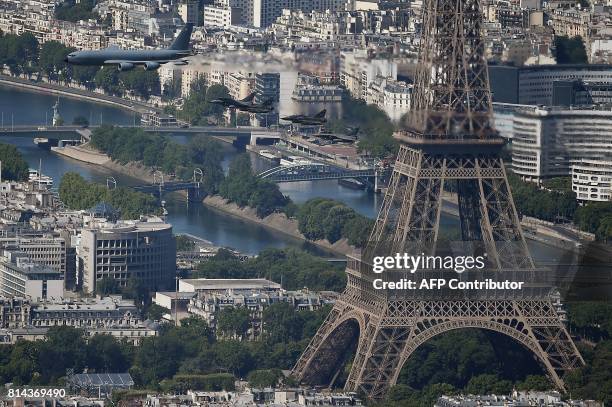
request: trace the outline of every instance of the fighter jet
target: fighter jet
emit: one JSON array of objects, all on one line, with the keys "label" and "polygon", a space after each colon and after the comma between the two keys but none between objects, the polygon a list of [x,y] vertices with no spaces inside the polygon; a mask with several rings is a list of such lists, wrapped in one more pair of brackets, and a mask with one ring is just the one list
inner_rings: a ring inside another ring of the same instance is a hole
[{"label": "fighter jet", "polygon": [[72,52],[66,57],[64,61],[70,64],[77,65],[88,65],[93,66],[112,65],[116,65],[120,71],[127,71],[132,69],[138,65],[142,65],[145,70],[156,70],[162,64],[172,62],[176,65],[185,65],[189,62],[183,58],[193,54],[188,45],[194,24],[188,23],[183,28],[178,35],[169,48],[156,50],[127,50],[111,47],[100,50],[87,50]]},{"label": "fighter jet", "polygon": [[316,114],[312,116],[306,115],[293,115],[281,118],[281,120],[289,121],[294,124],[313,125],[322,125],[326,123],[326,109],[323,110]]},{"label": "fighter jet", "polygon": [[256,93],[251,93],[246,97],[240,100],[236,100],[232,98],[228,98],[224,97],[212,100],[209,102],[215,104],[219,104],[226,108],[235,108],[242,111],[248,107],[253,105],[250,104],[255,97]]},{"label": "fighter jet", "polygon": [[357,135],[360,129],[358,128],[350,129],[349,133],[343,134],[325,133],[321,133],[316,136],[320,138],[328,140],[333,143],[334,142],[354,143],[358,140]]},{"label": "fighter jet", "polygon": [[242,111],[245,111],[249,113],[269,113],[273,111],[274,109],[274,99],[271,98],[264,101],[260,104],[254,104],[248,105],[244,108],[243,109],[239,108],[238,109]]}]

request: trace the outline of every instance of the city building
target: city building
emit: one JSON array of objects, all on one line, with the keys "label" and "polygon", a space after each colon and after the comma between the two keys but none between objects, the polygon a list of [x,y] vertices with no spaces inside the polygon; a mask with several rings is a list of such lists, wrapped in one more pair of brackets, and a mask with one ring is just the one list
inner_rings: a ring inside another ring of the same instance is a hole
[{"label": "city building", "polygon": [[397,63],[389,59],[385,58],[378,59],[370,58],[363,52],[351,51],[351,52],[341,52],[341,66],[340,77],[341,83],[354,98],[364,100],[368,100],[368,90],[372,82],[378,77],[388,78],[393,80],[397,80]]},{"label": "city building", "polygon": [[600,202],[612,200],[612,156],[608,159],[597,160],[593,159],[582,159],[574,161],[571,166],[572,189],[576,194],[578,201],[584,203],[590,201]]},{"label": "city building", "polygon": [[255,101],[258,104],[270,99],[276,103],[280,100],[280,73],[255,73],[254,92],[256,92]]},{"label": "city building", "polygon": [[64,289],[63,273],[45,265],[38,264],[32,261],[27,254],[22,252],[9,250],[4,250],[3,255],[0,259],[0,295],[6,297],[22,297],[34,299],[63,299]]},{"label": "city building", "polygon": [[[609,161],[612,156],[612,110],[543,108],[532,106],[516,106],[511,114],[511,108],[507,106],[505,112],[496,112],[495,117],[496,124],[500,123],[500,134],[511,141],[511,167],[515,173],[527,180],[537,182],[547,178],[558,177],[566,177],[572,175],[572,165],[576,164],[576,175],[587,170],[587,167],[594,165],[592,160],[604,162]],[[596,198],[600,198],[604,194],[601,190]]]},{"label": "city building", "polygon": [[228,89],[229,95],[233,98],[237,100],[245,98],[254,91],[255,79],[255,75],[250,72],[230,72],[225,75],[224,84]]},{"label": "city building", "polygon": [[372,81],[369,86],[366,103],[377,105],[380,109],[384,110],[393,121],[397,121],[410,110],[410,106],[411,96],[413,88],[412,84],[408,84],[405,82],[379,76]]},{"label": "city building", "polygon": [[29,259],[35,263],[48,266],[62,273],[66,289],[74,289],[76,276],[76,249],[70,245],[70,237],[65,238],[48,233],[37,233],[32,230],[28,230],[17,229],[12,231],[4,230],[0,233],[0,247],[6,249],[18,250],[28,255]]},{"label": "city building", "polygon": [[141,320],[139,311],[132,300],[126,300],[118,296],[99,298],[67,299],[59,300],[36,300],[19,297],[8,298],[0,296],[0,344],[7,343],[15,343],[18,339],[35,340],[44,338],[49,328],[57,326],[69,326],[85,330],[85,337],[89,338],[94,335],[110,335],[115,337],[119,340],[126,340],[136,345],[141,342],[144,338],[157,335],[158,325],[150,322]]},{"label": "city building", "polygon": [[197,279],[180,279],[178,287],[179,292],[194,292],[200,294],[222,294],[231,291],[235,292],[240,291],[245,291],[249,292],[253,291],[266,292],[280,292],[281,288],[280,284],[264,279],[259,278],[255,279],[215,279],[199,278]]},{"label": "city building", "polygon": [[214,5],[204,5],[203,19],[205,28],[220,29],[226,29],[231,26],[241,24],[243,20],[243,13],[240,7],[229,5],[235,3],[232,1],[220,2],[216,1]]},{"label": "city building", "polygon": [[190,23],[198,26],[199,20],[199,2],[196,0],[184,0],[178,4],[178,13],[184,23]]},{"label": "city building", "polygon": [[[216,329],[219,312],[229,308],[244,308],[249,311],[250,321],[250,326],[246,334],[248,338],[235,338],[242,339],[256,340],[262,333],[264,329],[262,319],[264,310],[271,305],[277,303],[288,303],[296,310],[315,310],[330,302],[318,294],[304,291],[271,290],[267,287],[261,288],[241,289],[230,288],[222,292],[216,289],[212,290],[200,290],[197,295],[190,298],[187,305],[187,313],[196,315],[205,320],[212,329]],[[168,299],[173,297],[169,294]],[[180,303],[178,307],[180,313]]]},{"label": "city building", "polygon": [[434,405],[434,407],[464,407],[483,406],[516,407],[529,406],[552,407],[603,407],[603,404],[592,400],[565,400],[563,396],[557,391],[514,391],[509,395],[471,395],[441,396]]},{"label": "city building", "polygon": [[304,12],[319,11],[337,11],[344,10],[346,2],[345,0],[248,0],[253,6],[248,7],[245,24],[257,27],[265,28],[271,25],[282,13],[283,9],[292,10],[300,10]]},{"label": "city building", "polygon": [[329,84],[321,84],[318,78],[313,76],[303,74],[299,74],[297,82],[292,94],[292,99],[299,102],[316,103],[328,103],[333,102],[337,103],[341,102],[345,91],[339,85]]},{"label": "city building", "polygon": [[95,291],[96,283],[105,278],[115,280],[120,287],[125,287],[130,279],[137,279],[150,289],[161,288],[172,284],[175,275],[176,245],[172,230],[172,226],[155,217],[151,217],[130,221],[120,221],[116,223],[106,222],[99,222],[83,229],[79,248],[80,264],[82,268],[83,286],[84,291],[90,293]]},{"label": "city building", "polygon": [[553,95],[554,89],[561,90],[555,87],[555,82],[578,81],[582,86],[582,92],[587,94],[573,96],[577,103],[594,104],[612,104],[612,65],[578,65],[566,64],[564,65],[539,65],[519,67],[495,65],[489,65],[490,82],[494,102],[517,104],[554,106]]}]

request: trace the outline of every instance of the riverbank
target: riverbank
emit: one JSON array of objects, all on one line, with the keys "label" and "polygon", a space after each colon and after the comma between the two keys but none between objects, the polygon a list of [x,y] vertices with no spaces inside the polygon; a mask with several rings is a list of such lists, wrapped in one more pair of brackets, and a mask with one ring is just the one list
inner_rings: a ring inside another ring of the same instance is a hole
[{"label": "riverbank", "polygon": [[0,74],[0,85],[19,88],[34,92],[63,96],[75,99],[110,105],[142,114],[149,111],[154,111],[161,112],[162,109],[142,102],[129,100],[118,97],[103,94],[83,89],[70,87],[46,82],[36,82],[31,80]]},{"label": "riverbank", "polygon": [[[354,250],[344,239],[333,244],[325,240],[319,241],[310,241],[300,232],[296,221],[288,218],[282,213],[273,214],[263,219],[259,218],[253,208],[241,208],[234,204],[229,202],[218,196],[204,198],[203,204],[210,208],[259,225],[284,234],[313,244],[324,249],[343,255],[350,253]],[[114,161],[108,156],[90,148],[86,145],[59,148],[53,148],[53,151],[64,156],[90,164],[97,165],[107,169],[147,183],[153,183],[153,170],[139,163],[124,164]],[[526,238],[551,246],[567,250],[577,250],[580,245],[578,241],[572,239],[549,226],[541,224],[535,224],[526,219],[522,222]],[[442,210],[449,215],[459,217],[456,194],[445,193]]]},{"label": "riverbank", "polygon": [[60,155],[89,164],[103,167],[107,169],[147,183],[152,183],[154,171],[150,168],[138,163],[131,163],[125,164],[114,161],[111,157],[88,146],[88,144],[83,144],[79,146],[54,147],[50,150]]},{"label": "riverbank", "polygon": [[203,204],[208,207],[233,216],[249,221],[285,234],[294,238],[302,240],[335,253],[343,255],[354,253],[356,249],[348,243],[346,238],[341,239],[335,243],[331,243],[325,239],[313,241],[308,239],[299,231],[298,222],[296,219],[290,219],[283,213],[274,213],[263,218],[258,217],[255,209],[248,207],[241,208],[236,204],[228,201],[222,197],[217,195],[208,196],[203,200]]}]

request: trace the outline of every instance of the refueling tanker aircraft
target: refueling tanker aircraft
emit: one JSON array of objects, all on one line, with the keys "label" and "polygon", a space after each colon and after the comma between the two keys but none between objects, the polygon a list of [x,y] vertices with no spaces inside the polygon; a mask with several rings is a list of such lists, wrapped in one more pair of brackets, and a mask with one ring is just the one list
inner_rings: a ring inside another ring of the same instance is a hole
[{"label": "refueling tanker aircraft", "polygon": [[102,66],[105,65],[116,65],[120,71],[128,71],[140,65],[146,70],[155,70],[163,64],[171,62],[175,65],[185,65],[189,62],[183,58],[192,55],[189,45],[193,24],[187,23],[182,29],[169,48],[156,50],[128,50],[112,47],[99,50],[90,50],[76,51],[69,54],[64,61],[70,64],[77,65]]}]

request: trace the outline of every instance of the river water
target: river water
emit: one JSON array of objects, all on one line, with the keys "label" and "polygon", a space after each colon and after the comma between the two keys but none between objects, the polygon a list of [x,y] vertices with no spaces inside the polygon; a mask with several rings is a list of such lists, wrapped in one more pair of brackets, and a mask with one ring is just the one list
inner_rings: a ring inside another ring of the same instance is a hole
[{"label": "river water", "polygon": [[[266,248],[273,247],[299,247],[318,254],[331,255],[312,245],[260,226],[200,205],[189,204],[181,197],[169,195],[165,198],[168,211],[167,221],[172,224],[176,233],[189,233],[210,241],[216,245],[234,248],[244,253],[255,254]],[[33,144],[32,135],[26,136],[1,136],[0,142],[13,144],[19,149],[32,168],[38,166],[41,159],[43,172],[53,178],[57,187],[63,174],[69,171],[79,172],[86,179],[104,183],[107,177],[112,175],[120,185],[132,185],[138,181],[112,171],[60,156],[39,148]],[[382,200],[381,196],[340,186],[336,181],[318,181],[281,184],[281,190],[294,201],[300,203],[315,197],[324,197],[336,199],[344,202],[365,216],[374,217]],[[15,124],[44,125],[46,117],[49,124],[52,116],[52,107],[58,97],[0,86],[0,117],[4,118],[5,125],[10,125],[12,119]],[[131,124],[135,121],[133,113],[116,108],[68,98],[59,97],[59,111],[65,122],[70,124],[75,116],[84,116],[94,124],[102,123],[111,124]],[[530,247],[536,259],[551,262],[562,257],[563,251],[530,241]],[[224,151],[223,165],[226,169],[231,159],[241,152],[228,144],[222,143]],[[269,164],[264,160],[251,153],[254,167],[260,169]],[[443,222],[448,225],[457,224],[457,219],[445,216]],[[186,137],[177,137],[178,142],[186,142]]]}]

